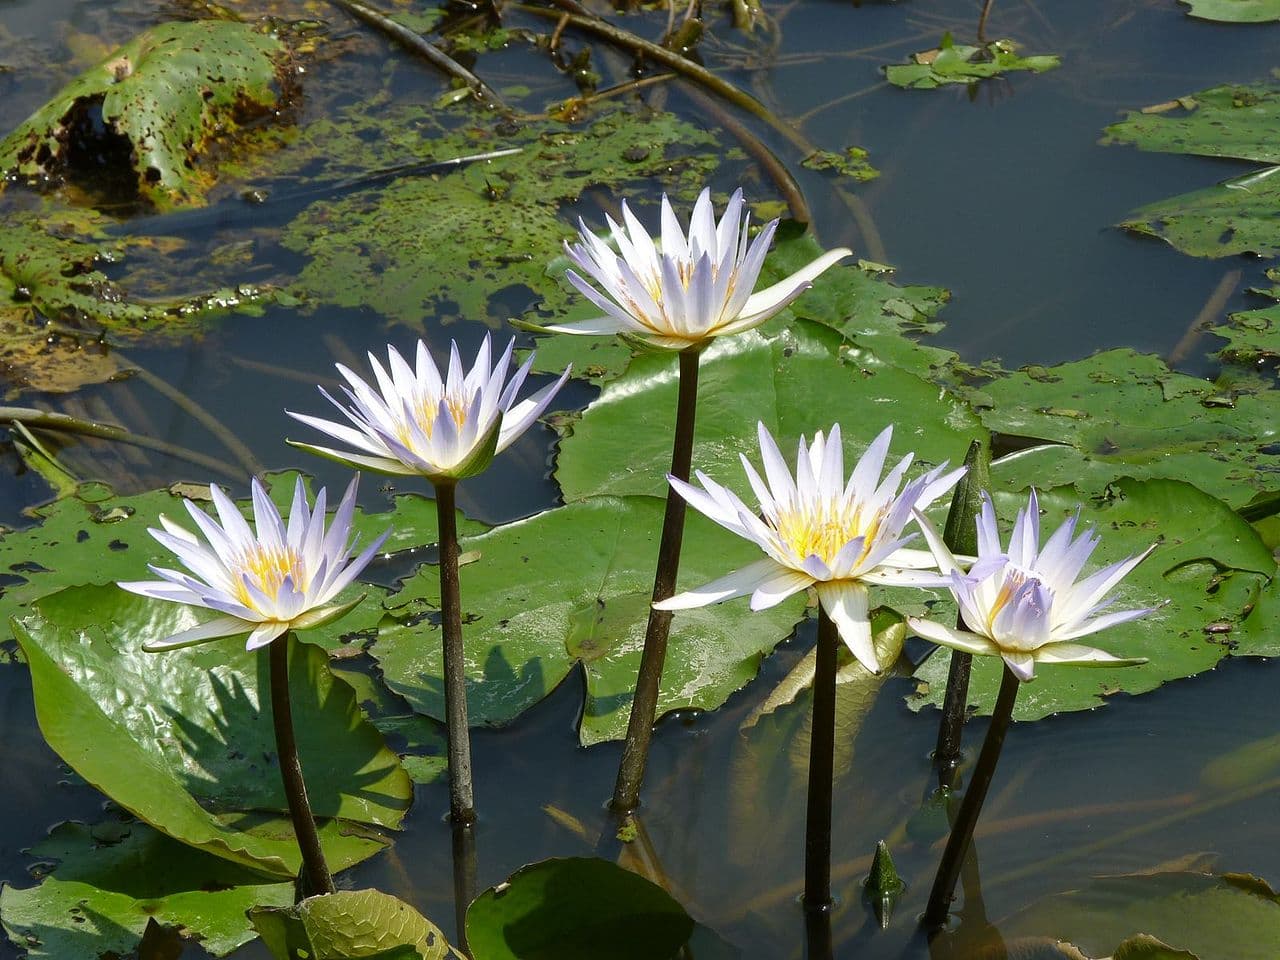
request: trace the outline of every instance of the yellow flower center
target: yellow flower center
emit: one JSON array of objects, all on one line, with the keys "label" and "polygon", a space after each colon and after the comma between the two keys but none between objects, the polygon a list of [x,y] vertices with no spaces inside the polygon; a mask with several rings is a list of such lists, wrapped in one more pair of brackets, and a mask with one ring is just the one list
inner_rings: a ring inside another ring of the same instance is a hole
[{"label": "yellow flower center", "polygon": [[271,610],[263,610],[248,588],[250,584],[269,598],[274,599],[286,577],[291,577],[295,589],[305,592],[309,586],[308,572],[304,567],[298,554],[292,549],[286,546],[274,548],[258,543],[240,561],[240,575],[236,580],[236,597],[243,605],[260,613],[271,614]]},{"label": "yellow flower center", "polygon": [[866,538],[861,556],[865,556],[883,518],[880,512],[864,520],[862,505],[856,501],[846,502],[842,499],[808,504],[780,506],[776,529],[781,542],[802,559],[814,554],[830,566],[843,546],[862,535]]},{"label": "yellow flower center", "polygon": [[[465,397],[448,393],[443,398],[423,397],[414,412],[416,421],[429,440],[432,436],[442,400],[450,416],[457,428],[461,429],[468,416],[470,405]],[[401,423],[397,432],[397,438],[407,447],[413,450],[412,433],[408,423]]]},{"label": "yellow flower center", "polygon": [[995,621],[1003,610],[1028,583],[1039,579],[1034,573],[1010,568],[1006,569],[1003,579],[996,594],[986,612],[986,636],[995,638]]}]

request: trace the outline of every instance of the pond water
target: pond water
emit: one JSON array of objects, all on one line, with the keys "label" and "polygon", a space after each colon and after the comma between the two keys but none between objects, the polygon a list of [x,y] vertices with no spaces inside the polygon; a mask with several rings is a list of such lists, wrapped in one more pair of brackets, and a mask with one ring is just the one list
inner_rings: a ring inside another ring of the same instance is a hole
[{"label": "pond water", "polygon": [[[790,164],[813,210],[820,241],[894,266],[897,282],[943,286],[953,293],[933,341],[973,363],[1052,364],[1120,345],[1168,357],[1209,302],[1212,320],[1259,304],[1246,288],[1263,283],[1263,260],[1192,258],[1114,227],[1137,207],[1256,168],[1253,163],[1148,153],[1096,141],[1124,112],[1216,85],[1265,79],[1275,65],[1276,24],[1226,26],[1189,19],[1174,0],[1082,0],[1069,4],[995,0],[986,34],[1017,39],[1027,53],[1061,54],[1062,67],[1041,75],[1015,74],[976,87],[907,92],[885,84],[881,67],[936,45],[945,30],[971,41],[980,3],[949,1],[765,4],[782,25],[772,57],[721,21],[699,50],[705,64],[755,95],[827,151],[862,145],[882,176],[854,189],[875,228],[854,222],[828,175],[800,168],[795,149],[760,124],[757,134]],[[1014,724],[977,838],[985,916],[996,926],[1042,896],[1080,886],[1094,876],[1140,872],[1205,853],[1220,872],[1250,873],[1280,883],[1280,835],[1273,767],[1226,788],[1207,771],[1219,756],[1275,733],[1276,664],[1243,658],[1138,697],[1116,696],[1100,709]],[[802,874],[804,778],[751,778],[742,768],[766,759],[745,749],[738,727],[814,642],[810,622],[762,662],[760,676],[714,712],[667,715],[655,737],[641,817],[647,839],[627,862],[664,881],[700,924],[689,957],[786,960],[804,955],[804,920],[797,902]],[[916,680],[890,678],[859,730],[852,769],[836,782],[834,856],[839,902],[833,917],[835,957],[927,957],[908,920],[922,910],[941,844],[916,812],[931,793],[936,711],[907,709]],[[337,350],[356,357],[420,335],[474,349],[485,329],[477,323],[389,325],[369,309],[267,307],[262,316],[228,316],[197,343],[130,349],[128,357],[178,388],[235,433],[269,469],[301,468],[333,488],[346,474],[281,444],[299,432],[283,410],[321,410],[312,383],[330,380]],[[599,843],[619,745],[578,746],[584,686],[576,670],[546,699],[503,730],[475,730],[478,889],[500,882],[525,863],[547,857],[617,853]],[[21,663],[0,664],[0,705],[10,786],[0,793],[0,879],[29,886],[27,850],[63,819],[97,820],[105,802],[49,751],[36,727],[29,678]],[[0,28],[15,69],[1,76],[0,127],[11,129],[77,71],[68,52],[87,48],[96,30],[119,43],[155,12],[147,3],[13,2],[0,7]],[[446,785],[418,786],[407,828],[391,850],[344,874],[343,885],[379,887],[412,902],[453,938],[455,923]],[[557,435],[540,426],[460,491],[459,507],[492,525],[532,515],[560,502],[551,473]],[[208,427],[136,379],[20,401],[124,419],[183,448],[209,448]],[[337,14],[300,4],[296,16],[334,16],[337,32],[352,35],[353,76],[385,78],[388,98],[433,99],[448,86],[439,77]],[[186,463],[157,456],[131,457],[97,444],[72,453],[78,471],[135,491],[208,476]],[[886,837],[908,887],[891,930],[880,934],[860,893],[870,851]],[[15,526],[47,489],[11,457],[0,483],[0,519]],[[522,48],[481,57],[487,81],[499,88],[551,73],[541,54]],[[742,180],[756,197],[772,197],[769,181],[747,162],[734,160],[714,176],[717,190]],[[698,126],[717,126],[675,83],[651,91]],[[1211,335],[1179,355],[1178,368],[1203,377],[1216,372]],[[373,508],[417,484],[366,482],[362,502]],[[629,62],[600,48],[593,63],[609,83],[625,79]],[[570,211],[597,223],[617,198],[592,194]],[[573,381],[559,405],[580,410],[596,395],[596,387]],[[644,14],[645,36],[659,35],[666,12]],[[973,720],[966,747],[975,752],[987,720]],[[231,955],[244,960],[269,956],[251,943]],[[840,411],[821,411],[809,429],[823,426]],[[0,958],[23,955],[0,940]],[[744,779],[764,794],[742,796]],[[182,957],[207,955],[192,943]]]}]

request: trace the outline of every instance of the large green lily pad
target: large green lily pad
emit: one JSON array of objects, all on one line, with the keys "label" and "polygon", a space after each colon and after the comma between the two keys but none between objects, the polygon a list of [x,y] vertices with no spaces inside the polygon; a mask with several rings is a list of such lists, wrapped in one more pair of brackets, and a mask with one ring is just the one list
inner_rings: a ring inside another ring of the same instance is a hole
[{"label": "large green lily pad", "polygon": [[[1149,616],[1090,636],[1083,641],[1121,656],[1146,657],[1149,663],[1128,667],[1037,666],[1036,679],[1021,686],[1014,717],[1029,720],[1060,712],[1095,708],[1113,693],[1144,693],[1168,681],[1208,670],[1235,648],[1248,653],[1237,633],[1264,585],[1276,572],[1275,560],[1254,530],[1229,507],[1186,482],[1164,479],[1139,480],[1121,479],[1112,484],[1104,497],[1083,503],[1082,524],[1095,526],[1103,541],[1093,554],[1090,569],[1133,555],[1158,542],[1158,548],[1126,579],[1116,593],[1115,610],[1166,604]],[[975,657],[969,695],[983,713],[992,710],[1002,663],[994,657]],[[1073,487],[1041,492],[1041,527],[1044,537],[1074,511],[1081,497]],[[928,686],[923,696],[913,702],[939,704],[946,685],[949,656],[945,648],[930,658],[915,675]],[[1018,508],[1026,505],[1026,492],[1003,493],[997,464],[993,469],[994,500],[1006,532]]]},{"label": "large green lily pad", "polygon": [[[543,698],[579,663],[586,674],[587,697],[579,735],[584,745],[621,737],[625,732],[643,642],[663,507],[662,500],[646,497],[587,499],[462,541],[462,551],[479,555],[460,569],[470,720],[477,725],[506,723]],[[675,614],[658,713],[684,707],[712,710],[756,675],[760,658],[786,637],[803,614],[804,596],[798,596],[766,612],[750,613],[745,600]],[[438,623],[438,569],[424,566],[388,603],[396,620],[385,622],[371,650],[388,685],[421,712],[438,719],[444,716],[441,644]],[[689,511],[679,585],[693,587],[760,558],[759,549]]]},{"label": "large green lily pad", "polygon": [[371,888],[310,897],[295,906],[283,907],[264,905],[249,912],[253,923],[274,957],[283,960],[305,957],[314,960],[437,960],[456,957],[440,930],[406,902]]},{"label": "large green lily pad", "polygon": [[1015,71],[1043,72],[1061,66],[1061,57],[1053,55],[1020,56],[1017,52],[1017,44],[1008,39],[989,41],[981,47],[955,43],[951,34],[946,33],[938,48],[914,54],[910,63],[885,66],[886,77],[891,84],[908,89],[932,89],[951,84],[970,84]]},{"label": "large green lily pad", "polygon": [[[145,599],[111,586],[85,586],[66,590],[35,602],[32,614],[13,625],[30,667],[38,721],[46,740],[83,778],[144,821],[180,841],[273,876],[293,877],[301,860],[287,818],[269,715],[267,650],[248,652],[233,638],[160,654],[144,653],[141,647],[197,622],[186,606]],[[324,651],[310,644],[294,644],[290,660],[290,687],[301,758],[314,811],[327,820],[322,837],[331,866],[337,871],[375,853],[386,841],[354,828],[360,824],[392,828],[401,822],[412,794],[410,780],[373,726],[362,718],[352,690],[330,675]]]},{"label": "large green lily pad", "polygon": [[468,909],[466,921],[467,941],[474,960],[595,960],[603,955],[615,960],[669,960],[688,939],[695,925],[684,909],[662,888],[606,860],[589,858],[552,859],[524,867],[502,884],[481,894]]},{"label": "large green lily pad", "polygon": [[1280,0],[1180,0],[1190,8],[1187,15],[1201,19],[1224,22],[1245,23],[1271,22],[1280,20]]},{"label": "large green lily pad", "polygon": [[[829,430],[834,420],[843,425],[847,457],[860,452],[890,422],[897,424],[892,449],[894,457],[914,450],[917,466],[962,461],[969,442],[982,431],[968,404],[935,386],[854,346],[836,331],[810,321],[798,321],[770,337],[753,332],[718,340],[701,358],[693,466],[740,491],[747,486],[738,454],[745,453],[758,463],[757,421],[762,421],[790,456],[800,435]],[[556,475],[567,501],[598,495],[665,495],[678,380],[676,359],[669,355],[637,356],[624,375],[607,384],[562,443]]]},{"label": "large green lily pad", "polygon": [[999,376],[972,392],[972,400],[988,430],[1067,445],[1062,450],[1040,450],[1018,473],[1019,483],[1049,486],[1075,483],[1083,493],[1095,493],[1117,476],[1177,478],[1185,480],[1237,507],[1259,494],[1280,488],[1280,458],[1272,451],[1280,433],[1280,395],[1271,390],[1238,392],[1231,387],[1173,372],[1157,357],[1122,348],[1052,367],[1031,367]]},{"label": "large green lily pad", "polygon": [[57,862],[35,886],[21,889],[7,883],[0,892],[0,910],[6,934],[34,960],[132,954],[150,921],[181,928],[215,956],[225,955],[256,936],[244,913],[256,905],[291,905],[294,894],[292,881],[268,881],[256,872],[178,842],[139,821],[124,817],[89,826],[76,822],[62,823],[30,851],[33,857]]},{"label": "large green lily pad", "polygon": [[[1138,951],[1138,944],[1129,944],[1127,957],[1180,957],[1183,949],[1199,960],[1271,960],[1280,941],[1280,898],[1262,879],[1242,874],[1212,875],[1188,871],[1095,878],[1081,889],[1043,899],[999,924],[1004,936],[1037,934],[1070,940],[1090,956],[1108,956],[1118,942],[1139,931],[1158,938],[1171,949],[1165,954]],[[1147,942],[1149,951],[1158,947]]]},{"label": "large green lily pad", "polygon": [[540,320],[558,317],[569,302],[565,289],[545,275],[545,266],[561,252],[560,243],[574,232],[562,211],[588,187],[606,184],[620,191],[657,178],[677,197],[693,194],[719,159],[710,135],[668,114],[616,112],[579,128],[557,123],[532,121],[496,136],[490,131],[474,130],[440,134],[431,145],[439,159],[510,147],[523,147],[522,154],[464,168],[437,180],[415,176],[396,180],[381,191],[365,191],[331,203],[315,204],[287,227],[282,243],[309,258],[296,283],[296,291],[314,302],[369,309],[416,328],[424,316],[485,322],[494,327],[536,303]]},{"label": "large green lily pad", "polygon": [[200,203],[214,177],[212,168],[200,162],[213,138],[226,136],[247,121],[270,113],[281,105],[278,90],[285,80],[286,48],[277,38],[253,26],[226,20],[163,23],[143,33],[70,83],[0,143],[0,167],[11,175],[34,179],[61,175],[74,160],[76,128],[91,125],[95,111],[108,131],[126,139],[139,193],[161,209]]}]

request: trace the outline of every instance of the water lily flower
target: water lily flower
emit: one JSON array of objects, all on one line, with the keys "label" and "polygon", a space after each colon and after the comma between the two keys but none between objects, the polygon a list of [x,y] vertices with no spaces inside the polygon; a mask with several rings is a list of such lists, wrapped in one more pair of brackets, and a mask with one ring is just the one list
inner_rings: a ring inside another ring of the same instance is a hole
[{"label": "water lily flower", "polygon": [[1020,681],[1032,680],[1037,663],[1121,666],[1147,662],[1142,658],[1122,658],[1074,641],[1106,628],[1145,616],[1158,608],[1150,607],[1104,612],[1113,602],[1106,597],[1155,547],[1110,565],[1077,582],[1077,578],[1100,541],[1091,527],[1076,537],[1079,513],[1067,519],[1040,548],[1039,501],[1033,488],[1026,507],[1018,512],[1007,550],[1000,543],[994,507],[989,496],[984,495],[981,513],[976,519],[979,557],[966,573],[926,517],[918,516],[921,528],[963,616],[967,629],[958,629],[927,620],[908,618],[909,626],[920,636],[967,653],[999,656]]},{"label": "water lily flower", "polygon": [[845,247],[829,251],[789,277],[758,292],[752,293],[778,224],[776,219],[766,224],[752,242],[748,235],[749,214],[740,189],[734,192],[718,225],[715,220],[709,189],[704,189],[695,204],[687,235],[664,194],[661,203],[661,239],[657,244],[624,202],[621,206],[625,228],[606,218],[618,253],[579,220],[581,243],[564,245],[568,256],[600,289],[571,268],[566,274],[567,280],[605,314],[599,318],[548,326],[543,329],[572,334],[632,335],[658,348],[680,350],[707,344],[711,338],[739,333],[762,324],[807,290],[815,277],[852,252]]},{"label": "water lily flower", "polygon": [[411,367],[394,347],[388,346],[389,373],[371,353],[369,357],[378,390],[340,363],[335,366],[349,386],[343,388],[351,406],[344,405],[321,387],[321,392],[354,426],[289,411],[289,415],[355,448],[355,453],[290,441],[292,445],[353,466],[391,474],[423,475],[434,483],[451,482],[478,474],[541,415],[570,374],[568,367],[558,380],[518,403],[514,401],[532,366],[533,355],[507,380],[515,340],[511,341],[496,364],[491,364],[491,343],[487,333],[471,368],[464,372],[456,341],[451,343],[448,371],[443,379],[424,342],[418,340],[415,369]]},{"label": "water lily flower", "polygon": [[161,515],[161,529],[148,529],[152,536],[175,554],[190,573],[149,565],[159,581],[119,582],[120,588],[153,599],[176,602],[217,611],[220,616],[145,647],[149,652],[168,650],[248,632],[246,650],[261,648],[286,632],[327,624],[350,610],[359,600],[334,605],[329,603],[363,571],[391,530],[386,531],[355,557],[351,532],[358,478],[352,480],[325,532],[326,490],[319,490],[313,510],[309,508],[302,479],[297,479],[287,525],[256,477],[251,484],[255,531],[251,528],[236,506],[215,484],[209,489],[219,520],[215,520],[188,499],[183,503],[206,542]]},{"label": "water lily flower", "polygon": [[743,455],[742,460],[750,484],[759,502],[759,516],[732,492],[698,471],[697,476],[704,490],[669,476],[672,487],[692,506],[723,527],[759,545],[766,557],[705,585],[654,605],[660,609],[674,610],[702,606],[750,594],[752,610],[768,609],[808,586],[816,586],[819,602],[836,626],[844,643],[867,669],[879,672],[869,622],[867,585],[903,586],[938,582],[932,553],[906,547],[917,534],[902,535],[915,510],[922,510],[956,484],[964,468],[947,472],[945,463],[900,487],[913,458],[909,453],[881,479],[893,426],[884,429],[863,454],[846,483],[839,423],[832,426],[828,436],[816,432],[810,445],[800,438],[794,480],[769,430],[760,422],[758,432],[766,483]]}]

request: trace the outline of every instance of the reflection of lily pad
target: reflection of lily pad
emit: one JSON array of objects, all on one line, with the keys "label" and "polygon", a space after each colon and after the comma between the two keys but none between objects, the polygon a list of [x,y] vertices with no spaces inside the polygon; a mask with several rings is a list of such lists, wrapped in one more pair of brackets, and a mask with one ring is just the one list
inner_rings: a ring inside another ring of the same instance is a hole
[{"label": "reflection of lily pad", "polygon": [[[1023,685],[1014,712],[1019,719],[1037,719],[1055,712],[1095,708],[1113,693],[1145,693],[1166,681],[1206,671],[1234,649],[1236,634],[1264,584],[1277,571],[1274,558],[1250,526],[1231,509],[1187,483],[1171,480],[1118,480],[1101,501],[1087,501],[1082,510],[1082,523],[1096,527],[1102,539],[1089,569],[1136,554],[1158,541],[1159,547],[1123,582],[1116,595],[1115,609],[1150,607],[1167,600],[1168,604],[1146,617],[1091,636],[1084,641],[1120,656],[1148,657],[1146,665],[1126,667],[1038,666],[1035,680]],[[999,684],[1001,661],[994,657],[974,657],[970,700],[989,713]],[[1042,530],[1053,530],[1074,511],[1081,497],[1070,487],[1041,492]],[[946,685],[949,656],[944,649],[931,657],[916,675],[928,684],[926,702],[939,703]],[[995,493],[995,502],[1006,529],[1018,507],[1026,504],[1025,491]],[[993,487],[1000,488],[1000,466],[993,466]]]},{"label": "reflection of lily pad", "polygon": [[199,162],[211,140],[236,130],[242,122],[267,114],[280,105],[278,89],[284,78],[285,47],[278,39],[245,23],[212,20],[161,24],[144,33],[77,78],[0,143],[0,169],[31,179],[60,175],[84,160],[77,156],[84,138],[94,136],[97,123],[107,129],[98,139],[125,138],[114,146],[133,168],[139,193],[161,209],[199,202],[214,179],[212,171]]},{"label": "reflection of lily pad", "polygon": [[[580,735],[584,744],[621,737],[625,731],[652,590],[653,567],[663,502],[651,497],[592,498],[463,540],[462,550],[479,552],[479,559],[461,568],[470,720],[477,725],[506,723],[549,694],[579,662],[586,674],[587,695]],[[674,622],[658,707],[660,713],[682,707],[714,709],[755,676],[761,656],[786,637],[802,614],[805,599],[800,595],[768,611],[752,613],[744,601],[678,613]],[[441,651],[438,622],[438,569],[425,567],[389,600],[400,622],[384,624],[372,649],[388,685],[424,714],[444,717]],[[759,558],[758,548],[689,512],[681,566],[681,583],[695,586]]]},{"label": "reflection of lily pad", "polygon": [[900,87],[915,89],[931,89],[950,84],[969,84],[1015,71],[1043,72],[1062,65],[1058,55],[1042,55],[1023,57],[1017,54],[1017,46],[1012,40],[1004,39],[991,41],[980,47],[954,43],[952,36],[947,33],[938,48],[914,54],[911,63],[885,66],[888,82]]},{"label": "reflection of lily pad", "polygon": [[563,215],[563,206],[577,201],[584,189],[602,184],[618,190],[659,177],[673,194],[692,193],[719,160],[710,135],[667,114],[637,115],[617,111],[581,128],[550,122],[530,122],[495,139],[490,131],[441,134],[431,145],[440,158],[522,145],[522,154],[460,170],[436,180],[414,177],[397,180],[380,192],[367,191],[336,202],[313,205],[287,228],[283,243],[310,258],[297,281],[297,290],[317,302],[370,309],[416,328],[424,315],[497,324],[536,304],[542,321],[560,312],[570,301],[565,289],[545,275],[546,264],[560,253],[560,242],[573,231]]},{"label": "reflection of lily pad", "polygon": [[72,822],[56,826],[48,838],[31,849],[32,856],[59,861],[38,885],[21,890],[7,883],[0,894],[0,909],[7,934],[35,960],[132,954],[150,920],[181,928],[215,956],[224,955],[256,936],[244,913],[251,907],[267,904],[285,906],[293,901],[293,882],[270,881],[245,868],[181,844],[140,821],[108,821],[91,827]]}]

